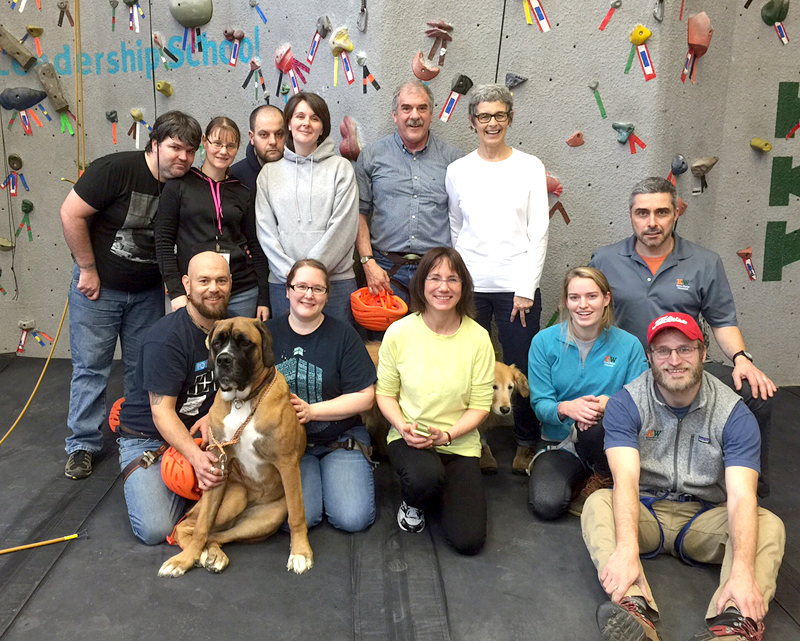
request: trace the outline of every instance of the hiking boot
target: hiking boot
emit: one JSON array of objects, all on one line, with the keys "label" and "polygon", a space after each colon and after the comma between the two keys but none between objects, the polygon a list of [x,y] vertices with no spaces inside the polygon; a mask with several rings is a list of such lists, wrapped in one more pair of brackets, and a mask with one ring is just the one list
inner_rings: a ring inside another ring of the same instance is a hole
[{"label": "hiking boot", "polygon": [[78,450],[70,453],[65,468],[65,475],[69,478],[76,480],[84,479],[91,475],[92,471],[92,465],[94,456],[91,452],[83,450]]},{"label": "hiking boot", "polygon": [[570,514],[577,516],[581,516],[584,504],[588,497],[599,489],[610,489],[613,485],[613,477],[603,475],[593,471],[593,474],[587,479],[577,495],[571,502],[568,510]]},{"label": "hiking boot", "polygon": [[517,446],[516,453],[512,465],[512,473],[518,475],[525,475],[529,474],[529,468],[535,453],[534,449],[528,446]]},{"label": "hiking boot", "polygon": [[619,604],[609,601],[600,605],[596,613],[596,620],[603,639],[607,641],[661,641],[661,638],[647,613],[647,609],[642,598],[638,597],[624,597]]},{"label": "hiking boot", "polygon": [[763,622],[756,622],[749,618],[745,617],[735,610],[729,610],[711,620],[708,624],[708,628],[694,635],[690,641],[717,641],[721,640],[732,641],[761,641],[765,630]]},{"label": "hiking boot", "polygon": [[480,467],[482,474],[489,475],[497,474],[498,470],[498,465],[490,447],[488,444],[482,443],[481,448],[480,463]]},{"label": "hiking boot", "polygon": [[410,506],[404,501],[402,501],[397,515],[397,519],[399,527],[406,532],[415,533],[421,532],[425,526],[425,518],[422,510]]}]

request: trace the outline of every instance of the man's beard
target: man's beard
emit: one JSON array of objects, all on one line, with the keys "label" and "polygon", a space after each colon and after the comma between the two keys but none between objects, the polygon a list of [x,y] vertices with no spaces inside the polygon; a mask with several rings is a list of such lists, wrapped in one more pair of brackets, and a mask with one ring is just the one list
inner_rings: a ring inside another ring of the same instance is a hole
[{"label": "man's beard", "polygon": [[696,385],[702,378],[703,370],[704,372],[702,361],[694,367],[689,366],[688,369],[690,375],[688,380],[675,380],[666,374],[660,366],[653,369],[653,375],[657,384],[669,391],[673,393],[680,393]]},{"label": "man's beard", "polygon": [[211,308],[205,305],[202,299],[194,296],[190,294],[189,300],[198,312],[205,318],[211,320],[222,320],[227,318],[228,300],[223,300],[221,305],[216,308]]}]

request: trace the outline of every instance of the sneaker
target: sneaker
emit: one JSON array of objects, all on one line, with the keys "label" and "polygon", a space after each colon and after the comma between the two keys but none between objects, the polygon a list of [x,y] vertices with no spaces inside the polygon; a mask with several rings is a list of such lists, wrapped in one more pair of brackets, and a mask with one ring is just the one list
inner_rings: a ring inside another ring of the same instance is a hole
[{"label": "sneaker", "polygon": [[599,489],[608,489],[613,487],[613,478],[594,472],[588,479],[587,479],[577,495],[571,502],[568,510],[570,514],[577,516],[581,516],[583,507],[588,497]]},{"label": "sneaker", "polygon": [[512,465],[512,473],[518,475],[525,475],[529,474],[529,468],[535,453],[533,448],[526,446],[518,446],[516,452]]},{"label": "sneaker", "polygon": [[596,620],[603,639],[607,641],[661,641],[661,638],[647,613],[647,609],[642,598],[632,597],[624,597],[619,604],[609,601],[600,605],[596,613]]},{"label": "sneaker", "polygon": [[397,519],[399,527],[406,532],[415,533],[421,532],[425,526],[425,518],[422,510],[410,506],[404,501],[402,501],[397,515]]},{"label": "sneaker", "polygon": [[749,618],[745,617],[735,610],[729,610],[711,620],[707,629],[693,636],[690,641],[717,641],[721,639],[732,641],[761,641],[765,630],[763,622],[756,622]]},{"label": "sneaker", "polygon": [[84,479],[91,475],[92,471],[92,465],[94,456],[91,452],[83,450],[78,450],[70,453],[65,468],[65,475],[69,478],[76,480]]}]

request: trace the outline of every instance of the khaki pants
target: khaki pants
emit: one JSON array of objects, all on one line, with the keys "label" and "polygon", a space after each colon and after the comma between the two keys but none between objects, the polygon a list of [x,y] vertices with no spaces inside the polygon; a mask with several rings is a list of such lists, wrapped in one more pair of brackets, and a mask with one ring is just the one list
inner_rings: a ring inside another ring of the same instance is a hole
[{"label": "khaki pants", "polygon": [[[699,515],[685,535],[683,549],[684,555],[696,562],[721,564],[720,585],[711,600],[706,615],[707,620],[716,616],[716,601],[730,574],[733,557],[732,545],[728,545],[729,539],[727,506],[723,503]],[[604,489],[593,493],[586,501],[581,518],[583,538],[599,576],[616,546],[615,525],[611,490]],[[755,564],[755,576],[766,605],[775,595],[776,579],[784,551],[785,529],[782,521],[766,509],[758,507],[758,534]],[[652,505],[664,532],[664,551],[677,556],[679,552],[674,548],[676,538],[685,524],[702,508],[700,503],[663,500]],[[653,552],[658,548],[660,540],[659,525],[646,507],[640,504],[639,529],[639,544],[641,553]],[[636,584],[626,592],[626,596],[644,596]],[[657,617],[658,611],[655,601],[649,605]]]}]

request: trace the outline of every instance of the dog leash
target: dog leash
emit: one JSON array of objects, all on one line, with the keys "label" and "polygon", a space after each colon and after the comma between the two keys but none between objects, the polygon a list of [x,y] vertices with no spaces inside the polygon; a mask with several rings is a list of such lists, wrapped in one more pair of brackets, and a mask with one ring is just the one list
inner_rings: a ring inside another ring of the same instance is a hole
[{"label": "dog leash", "polygon": [[[227,456],[224,451],[224,447],[237,444],[240,440],[242,434],[245,428],[253,417],[261,402],[274,384],[277,378],[277,372],[275,372],[270,383],[260,391],[252,408],[249,414],[237,430],[231,440],[221,443],[216,438],[214,434],[213,429],[209,429],[209,438],[211,442],[208,449],[215,446],[220,452],[218,458],[219,468],[224,473]],[[252,394],[244,400],[253,399]]]}]

